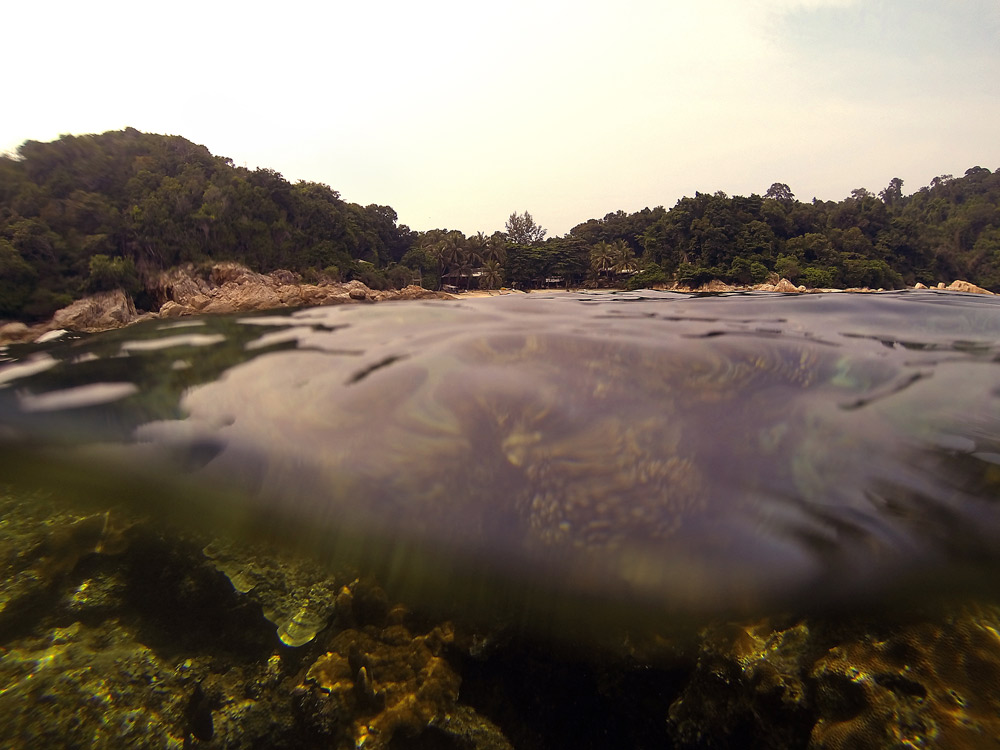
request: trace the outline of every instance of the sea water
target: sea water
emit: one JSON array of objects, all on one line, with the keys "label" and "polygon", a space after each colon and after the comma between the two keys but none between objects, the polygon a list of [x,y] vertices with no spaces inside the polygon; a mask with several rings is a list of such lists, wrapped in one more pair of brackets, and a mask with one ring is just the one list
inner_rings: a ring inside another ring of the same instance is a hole
[{"label": "sea water", "polygon": [[[391,598],[442,617],[465,618],[477,628],[582,635],[699,628],[722,619],[762,617],[777,612],[836,616],[964,596],[991,596],[1000,556],[1000,402],[1000,307],[993,297],[932,291],[871,294],[735,294],[696,296],[649,292],[506,295],[488,299],[360,305],[149,322],[123,330],[8,348],[0,365],[0,471],[13,496],[39,497],[105,524],[70,544],[64,568],[103,545],[117,550],[111,517],[141,517],[183,533],[228,540],[204,548],[238,591],[263,590],[262,574],[240,563],[239,544],[374,576]],[[283,644],[298,649],[335,624],[338,584],[325,587],[318,574],[307,603],[261,605]]]}]

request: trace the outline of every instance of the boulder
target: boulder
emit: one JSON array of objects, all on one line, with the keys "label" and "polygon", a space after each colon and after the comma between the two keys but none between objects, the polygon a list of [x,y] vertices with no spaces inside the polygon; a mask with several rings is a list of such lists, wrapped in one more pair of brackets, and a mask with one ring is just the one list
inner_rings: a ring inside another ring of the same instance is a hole
[{"label": "boulder", "polygon": [[0,343],[32,340],[45,331],[59,328],[87,332],[117,328],[147,317],[172,318],[204,313],[226,313],[401,299],[454,299],[449,295],[413,286],[397,291],[374,291],[361,282],[308,284],[302,282],[300,274],[281,269],[267,274],[257,273],[237,263],[224,262],[213,265],[206,273],[200,274],[192,264],[159,273],[149,292],[159,303],[158,312],[138,316],[130,298],[122,291],[100,293],[78,301],[58,312],[49,323],[30,329],[22,323],[11,323],[0,328]]},{"label": "boulder", "polygon": [[171,301],[179,305],[186,305],[193,298],[199,295],[207,295],[211,289],[209,283],[195,274],[194,267],[189,263],[188,265],[160,273],[151,291],[161,305],[167,301]]},{"label": "boulder", "polygon": [[358,301],[374,301],[374,296],[372,296],[372,291],[366,285],[361,282],[353,279],[344,286],[347,288],[350,299]]},{"label": "boulder", "polygon": [[30,328],[22,322],[13,322],[0,326],[0,345],[10,343],[19,343],[29,340],[32,336],[32,332]]},{"label": "boulder", "polygon": [[969,293],[993,295],[995,293],[964,280],[955,280],[946,288],[949,290]]},{"label": "boulder", "polygon": [[228,283],[241,285],[249,283],[265,285],[276,282],[274,279],[252,271],[246,267],[234,262],[224,262],[213,265],[209,275],[209,282],[215,286],[222,286]]},{"label": "boulder", "polygon": [[718,279],[713,279],[699,287],[697,291],[702,292],[729,292],[734,291],[735,287],[724,282]]},{"label": "boulder", "polygon": [[62,328],[82,332],[93,332],[123,327],[135,321],[138,315],[131,297],[122,290],[101,292],[76,301],[67,307],[57,311],[46,328],[50,330]]},{"label": "boulder", "polygon": [[922,283],[921,282],[917,282],[914,286],[913,288],[916,289],[927,289],[928,287]]},{"label": "boulder", "polygon": [[388,300],[408,300],[431,299],[456,299],[453,295],[448,294],[444,292],[432,291],[416,285],[409,285],[398,291],[376,292],[376,296],[379,301]]},{"label": "boulder", "polygon": [[794,285],[787,278],[781,278],[774,286],[773,291],[784,293],[799,293],[804,290]]},{"label": "boulder", "polygon": [[173,301],[166,301],[161,307],[158,314],[160,318],[174,318],[192,314],[192,310],[181,305]]}]

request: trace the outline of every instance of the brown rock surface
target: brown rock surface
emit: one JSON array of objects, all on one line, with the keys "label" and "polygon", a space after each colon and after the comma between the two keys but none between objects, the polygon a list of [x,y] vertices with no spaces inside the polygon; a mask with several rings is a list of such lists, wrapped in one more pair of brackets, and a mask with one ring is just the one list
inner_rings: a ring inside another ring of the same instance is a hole
[{"label": "brown rock surface", "polygon": [[731,292],[737,288],[732,285],[728,284],[718,279],[714,279],[699,287],[698,291],[703,292]]},{"label": "brown rock surface", "polygon": [[984,294],[991,295],[995,293],[964,280],[955,280],[946,288],[949,290],[969,293]]},{"label": "brown rock surface", "polygon": [[122,290],[113,290],[92,295],[76,301],[67,307],[56,312],[47,328],[52,329],[62,328],[76,331],[91,332],[123,327],[135,321],[138,316],[132,299]]},{"label": "brown rock surface", "polygon": [[881,638],[873,634],[832,648],[814,666],[810,675],[817,684],[817,700],[820,718],[812,730],[810,747],[824,748],[870,747],[874,748],[917,747],[964,748],[994,746],[1000,734],[1000,637],[997,630],[997,612],[993,609],[963,612],[938,622],[924,622],[907,625]]},{"label": "brown rock surface", "polygon": [[450,624],[435,626],[427,635],[414,637],[403,625],[391,625],[382,630],[371,628],[364,630],[346,629],[335,636],[330,644],[331,651],[320,657],[309,669],[305,680],[313,689],[303,697],[309,712],[320,718],[321,724],[326,717],[353,717],[353,722],[337,721],[341,730],[349,732],[348,744],[357,747],[388,748],[395,734],[416,735],[429,725],[443,718],[454,706],[458,698],[460,677],[442,655],[445,646],[452,642],[454,636]]},{"label": "brown rock surface", "polygon": [[781,278],[775,286],[774,291],[784,293],[797,293],[803,290],[791,283],[788,279]]},{"label": "brown rock surface", "polygon": [[192,265],[162,273],[156,285],[155,295],[161,304],[159,315],[163,317],[175,317],[200,313],[221,313],[349,303],[353,302],[403,299],[452,298],[448,295],[412,286],[400,291],[373,291],[360,281],[355,280],[345,283],[303,283],[299,275],[286,270],[280,270],[265,274],[256,273],[236,263],[228,262],[214,265],[208,273],[207,279],[199,277]]},{"label": "brown rock surface", "polygon": [[755,291],[776,292],[789,293],[798,293],[806,290],[803,288],[797,287],[786,278],[782,278],[773,284],[767,283],[756,285],[751,288]]},{"label": "brown rock surface", "polygon": [[826,621],[810,618],[779,622],[766,619],[748,623],[717,623],[702,630],[694,669],[669,709],[669,721],[674,747],[770,748],[802,747],[814,750],[916,748],[975,748],[996,746],[1000,726],[1000,609],[990,603],[969,603],[944,612],[919,614],[896,621]]},{"label": "brown rock surface", "polygon": [[32,330],[25,324],[21,322],[12,322],[0,326],[0,345],[8,343],[17,343],[28,340],[34,337]]}]

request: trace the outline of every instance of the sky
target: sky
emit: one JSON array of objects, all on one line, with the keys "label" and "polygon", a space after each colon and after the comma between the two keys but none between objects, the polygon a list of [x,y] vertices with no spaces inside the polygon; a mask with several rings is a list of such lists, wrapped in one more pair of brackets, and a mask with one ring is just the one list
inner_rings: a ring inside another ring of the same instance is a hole
[{"label": "sky", "polygon": [[898,176],[909,194],[943,173],[960,176],[971,166],[1000,167],[1000,2],[993,0],[612,0],[404,1],[139,2],[14,0],[0,8],[2,97],[0,151],[14,152],[22,142],[126,128],[183,136],[242,166],[272,168],[291,180],[326,182],[351,203],[390,205],[412,229],[502,230],[509,214],[527,210],[553,237],[609,212],[666,206],[696,192],[762,195],[773,182],[785,182],[800,200],[841,200],[859,186],[877,192]]}]

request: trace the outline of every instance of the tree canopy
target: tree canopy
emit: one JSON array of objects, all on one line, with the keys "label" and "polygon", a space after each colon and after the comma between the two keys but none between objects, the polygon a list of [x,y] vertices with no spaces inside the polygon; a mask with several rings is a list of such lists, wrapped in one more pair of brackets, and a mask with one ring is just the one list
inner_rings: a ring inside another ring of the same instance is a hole
[{"label": "tree canopy", "polygon": [[301,181],[293,184],[271,169],[248,170],[181,137],[142,133],[132,128],[95,135],[64,136],[50,143],[27,141],[14,156],[0,156],[0,318],[39,318],[91,291],[119,286],[136,295],[138,305],[150,279],[162,269],[180,264],[235,260],[263,273],[278,268],[343,280],[358,278],[376,288],[418,282],[433,289],[446,284],[461,288],[592,284],[635,287],[676,281],[695,284],[715,278],[742,284],[759,282],[774,274],[817,287],[887,287],[960,278],[1000,291],[1000,172],[976,165],[959,177],[940,175],[911,195],[903,194],[903,180],[894,177],[878,194],[859,187],[841,201],[798,201],[787,183],[773,182],[763,195],[729,196],[721,192],[680,198],[670,209],[659,206],[630,213],[619,211],[579,224],[563,237],[549,237],[528,211],[511,213],[503,232],[466,234],[455,230],[411,231],[389,206],[350,204],[327,184]]},{"label": "tree canopy", "polygon": [[520,215],[515,212],[508,218],[505,227],[507,239],[512,243],[518,245],[537,245],[542,241],[547,233],[545,229],[536,224],[530,213],[526,211]]}]

